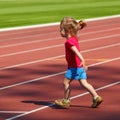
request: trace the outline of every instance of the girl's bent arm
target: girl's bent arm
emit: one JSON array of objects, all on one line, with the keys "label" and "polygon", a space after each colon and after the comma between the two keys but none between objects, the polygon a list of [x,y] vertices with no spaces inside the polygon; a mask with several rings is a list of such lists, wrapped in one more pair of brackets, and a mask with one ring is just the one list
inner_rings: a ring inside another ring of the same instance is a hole
[{"label": "girl's bent arm", "polygon": [[75,46],[72,46],[71,48],[73,52],[77,55],[82,62],[83,67],[87,70],[87,68],[85,64],[85,61],[82,55]]}]

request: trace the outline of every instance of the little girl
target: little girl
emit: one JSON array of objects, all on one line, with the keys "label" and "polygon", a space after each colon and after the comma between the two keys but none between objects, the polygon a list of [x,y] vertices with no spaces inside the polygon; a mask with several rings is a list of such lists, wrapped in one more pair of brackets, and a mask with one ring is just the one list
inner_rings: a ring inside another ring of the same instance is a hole
[{"label": "little girl", "polygon": [[96,92],[92,85],[88,83],[86,79],[87,79],[86,73],[87,67],[85,63],[85,61],[81,53],[80,54],[80,49],[78,41],[78,39],[77,35],[79,30],[83,29],[86,25],[86,23],[82,21],[82,20],[78,22],[74,19],[70,17],[67,17],[63,18],[60,24],[60,30],[61,36],[66,38],[67,39],[65,43],[66,60],[68,64],[68,69],[65,75],[64,82],[63,80],[64,90],[64,98],[62,99],[55,100],[55,104],[60,106],[64,108],[69,108],[70,106],[70,98],[69,100],[70,94],[70,82],[71,84],[72,80],[76,80],[79,81],[80,84],[87,89],[92,96],[93,98],[93,102],[91,107],[94,108],[98,107],[99,104],[103,101],[102,99]]}]

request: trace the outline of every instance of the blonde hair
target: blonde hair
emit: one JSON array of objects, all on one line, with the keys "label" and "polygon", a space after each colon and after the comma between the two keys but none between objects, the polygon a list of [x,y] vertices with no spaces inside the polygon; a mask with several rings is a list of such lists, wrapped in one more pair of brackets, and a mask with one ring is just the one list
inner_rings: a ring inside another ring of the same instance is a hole
[{"label": "blonde hair", "polygon": [[66,17],[62,19],[60,23],[60,30],[62,37],[66,37],[66,33],[70,32],[69,33],[73,36],[77,36],[76,35],[78,31],[79,30],[83,29],[86,25],[86,23],[81,20],[78,22],[73,18],[71,17]]}]

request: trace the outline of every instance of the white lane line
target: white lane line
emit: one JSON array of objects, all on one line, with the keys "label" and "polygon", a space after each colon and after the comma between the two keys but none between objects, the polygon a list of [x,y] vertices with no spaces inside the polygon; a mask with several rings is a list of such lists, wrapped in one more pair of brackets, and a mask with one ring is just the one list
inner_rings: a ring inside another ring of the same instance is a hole
[{"label": "white lane line", "polygon": [[[26,53],[38,51],[42,50],[51,49],[58,47],[60,47],[64,46],[64,44],[60,44],[58,45],[54,45],[46,47],[33,49],[23,51],[17,52],[6,54],[0,55],[0,57],[6,57],[14,55],[18,55]],[[109,38],[116,37],[120,36],[120,34],[117,34],[113,35],[107,36],[96,38],[88,39],[80,41],[78,42],[81,43],[92,41],[105,39]]]},{"label": "white lane line", "polygon": [[[26,115],[37,112],[38,111],[42,111],[40,110],[46,109],[55,105],[55,103],[50,103],[52,104],[48,104],[47,106],[42,107],[29,111],[22,114],[17,115],[9,118],[5,120],[13,120],[17,118],[19,118]],[[120,81],[119,81],[112,83],[98,88],[96,89],[94,90],[99,91],[110,87],[120,84]],[[84,92],[86,93],[79,94],[70,98],[71,99],[75,99],[79,97],[85,96],[86,95],[90,93],[88,92]]]},{"label": "white lane line", "polygon": [[65,71],[61,72],[55,74],[49,75],[42,77],[37,78],[26,81],[14,84],[8,86],[2,87],[1,86],[0,90],[3,90],[14,87],[21,85],[22,85],[33,82],[41,80],[52,77],[60,75],[65,73]]},{"label": "white lane line", "polygon": [[[0,48],[4,48],[17,46],[30,44],[35,43],[43,42],[46,41],[50,41],[58,39],[61,39],[63,37],[54,37],[56,38],[51,38],[47,39],[37,40],[26,42],[18,43],[7,45],[0,46]],[[104,32],[108,32],[116,30],[119,30],[120,28],[120,27],[116,27],[118,28],[107,29],[109,30],[103,30],[91,32],[81,33],[80,36],[92,34]],[[12,39],[13,39],[13,38],[12,37]]]},{"label": "white lane line", "polygon": [[55,38],[42,39],[42,41],[40,37],[40,40],[35,40],[35,39],[32,41],[19,43],[7,45],[0,46],[0,48],[12,47],[17,46],[25,45],[30,44],[44,42],[49,41],[53,41],[57,39],[61,39],[61,37],[53,37]]},{"label": "white lane line", "polygon": [[[3,90],[14,87],[25,84],[37,81],[41,80],[52,77],[63,74],[67,71],[62,71],[64,72],[60,72],[55,74],[49,75],[42,77],[41,77],[34,79],[22,82],[10,85],[9,86],[1,87],[0,90]],[[100,65],[106,63],[108,63],[114,61],[120,60],[120,57],[116,57],[118,58],[115,58],[101,62],[95,63],[87,66],[90,67]]]},{"label": "white lane line", "polygon": [[0,57],[6,57],[10,56],[23,54],[33,52],[42,50],[51,49],[63,46],[63,44],[59,44],[57,45],[52,45],[47,47],[43,47],[42,49],[42,47],[34,49],[27,50],[23,51],[17,52],[6,54],[0,55]]},{"label": "white lane line", "polygon": [[[12,68],[26,65],[37,63],[46,61],[59,58],[64,57],[64,55],[58,55],[60,56],[51,57],[43,59],[33,61],[19,64],[14,65],[10,66],[8,66],[0,68],[0,70],[3,70]],[[112,47],[119,46],[120,44],[120,43],[116,43],[118,44],[106,45],[108,46],[99,47],[91,49],[81,51],[81,53],[90,52],[91,51],[103,49]]]},{"label": "white lane line", "polygon": [[[0,40],[0,42],[4,42],[13,40],[22,39],[34,37],[39,36],[44,36],[45,34],[46,33],[43,34],[39,34],[29,35],[25,36],[27,35],[20,36],[22,37],[18,37],[8,38]],[[46,35],[49,35],[50,33],[50,35],[53,34],[58,33],[56,32],[52,32],[48,33],[47,32]]]},{"label": "white lane line", "polygon": [[97,40],[106,39],[114,37],[119,37],[120,35],[120,34],[116,34],[108,36],[93,38],[84,40],[78,42],[81,43],[88,42]]},{"label": "white lane line", "polygon": [[0,70],[3,70],[12,68],[21,66],[33,64],[37,63],[51,60],[56,59],[63,57],[65,56],[63,55],[58,55],[60,56],[56,56],[43,59],[33,61],[19,64],[14,65],[10,66],[8,66],[0,68]]},{"label": "white lane line", "polygon": [[90,67],[91,67],[99,65],[106,63],[107,63],[115,61],[120,60],[120,57],[118,57],[104,61],[96,63],[95,63],[87,66]]},{"label": "white lane line", "polygon": [[117,44],[106,45],[108,46],[99,47],[95,48],[82,51],[80,52],[82,53],[89,52],[97,50],[104,49],[117,46],[120,46],[120,43],[115,43]]},{"label": "white lane line", "polygon": [[28,111],[0,111],[0,113],[26,113]]},{"label": "white lane line", "polygon": [[[59,25],[59,22],[57,22],[55,23],[42,24],[27,26],[18,27],[6,28],[0,29],[0,32],[9,31],[16,30],[20,30],[33,28],[46,27],[52,26]],[[119,18],[120,17],[119,13],[118,15],[114,15],[102,17],[94,18],[85,19],[85,21],[91,22],[92,21],[106,20],[109,19]]]}]

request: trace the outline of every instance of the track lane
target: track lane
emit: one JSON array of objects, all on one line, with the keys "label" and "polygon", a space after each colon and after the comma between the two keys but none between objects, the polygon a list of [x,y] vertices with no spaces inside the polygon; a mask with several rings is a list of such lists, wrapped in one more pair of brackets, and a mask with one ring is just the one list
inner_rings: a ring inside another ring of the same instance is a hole
[{"label": "track lane", "polygon": [[[10,69],[2,70],[0,74],[1,78],[2,78],[1,80],[0,87],[1,85],[4,86],[6,84],[8,84],[7,81],[12,81],[9,84],[13,84],[16,80],[21,82],[24,81],[39,77],[43,77],[45,75],[49,75],[55,73],[54,70],[56,71],[56,72],[59,71],[61,71],[66,68],[66,62],[64,58],[63,56],[63,58],[52,60],[47,61],[47,62],[45,61],[37,63],[35,63],[32,65],[21,66],[21,67],[19,66],[18,68],[14,68],[14,67]],[[120,44],[119,46],[114,46],[106,48],[105,49],[103,45],[103,48],[99,49],[98,48],[96,49],[84,51],[82,52],[84,57],[86,58],[88,64],[95,62],[98,62],[97,59],[99,60],[100,59],[106,60],[107,59],[111,59],[111,57],[118,57],[120,53],[112,51],[112,49],[116,50],[117,52],[120,48]],[[61,66],[59,68],[57,71],[55,69],[51,68],[54,66],[57,66],[57,65]],[[46,69],[51,69],[51,71],[46,71]],[[95,61],[90,60],[91,58],[95,60],[97,61]],[[111,51],[111,54],[109,54],[109,51]],[[103,51],[104,53],[106,55],[103,55]],[[49,73],[50,74],[45,74],[45,73]],[[4,78],[4,82],[3,80]]]},{"label": "track lane", "polygon": [[[37,48],[33,50],[31,50],[15,53],[8,54],[2,55],[0,57],[1,64],[1,68],[7,66],[9,66],[11,64],[19,64],[23,62],[21,61],[25,61],[28,62],[36,60],[43,59],[47,57],[57,56],[57,54],[52,52],[51,54],[52,49],[53,50],[58,51],[60,55],[64,54],[64,48],[63,46],[65,45],[61,44],[58,44],[60,45],[55,45],[51,47],[52,46],[43,48]],[[116,35],[104,37],[99,38],[95,39],[90,39],[81,41],[81,47],[83,50],[83,52],[85,48],[88,49],[90,49],[94,47],[100,47],[102,44],[107,46],[106,43],[109,42],[109,45],[115,43],[115,44],[119,43],[119,37],[120,37],[117,33]],[[89,42],[89,46],[86,45],[86,42]],[[46,53],[48,54],[43,54],[43,49],[45,52]],[[93,43],[90,41],[94,41],[95,44],[91,44]],[[9,63],[7,62],[8,60],[9,58]],[[115,39],[113,42],[113,38]],[[15,61],[14,59],[15,56]],[[106,41],[103,41],[104,40]],[[101,42],[98,42],[99,41]],[[60,49],[62,50],[59,50]],[[25,56],[27,57],[24,57]]]}]

